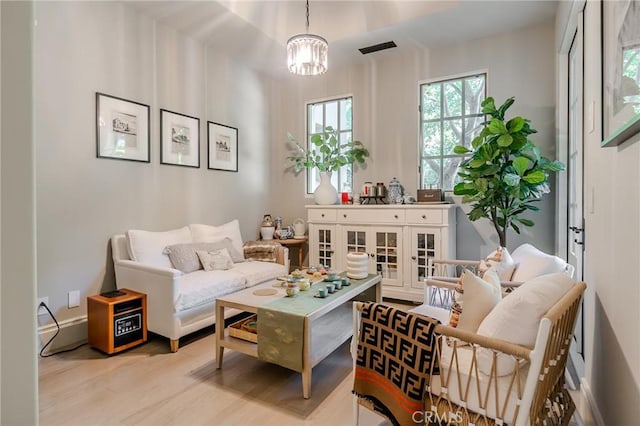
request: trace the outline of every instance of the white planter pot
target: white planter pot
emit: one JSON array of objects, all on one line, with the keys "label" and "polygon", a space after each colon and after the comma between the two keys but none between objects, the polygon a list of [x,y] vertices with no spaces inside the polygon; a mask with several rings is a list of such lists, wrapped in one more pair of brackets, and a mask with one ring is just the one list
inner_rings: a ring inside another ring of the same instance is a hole
[{"label": "white planter pot", "polygon": [[320,172],[320,184],[316,189],[314,193],[314,200],[316,204],[321,205],[331,205],[335,204],[338,200],[338,193],[331,183],[331,172]]},{"label": "white planter pot", "polygon": [[368,274],[368,261],[369,257],[367,253],[353,252],[347,253],[347,277],[355,279],[361,279],[365,278]]},{"label": "white planter pot", "polygon": [[260,230],[262,240],[272,240],[274,235],[275,227],[271,226],[269,227],[261,227]]}]

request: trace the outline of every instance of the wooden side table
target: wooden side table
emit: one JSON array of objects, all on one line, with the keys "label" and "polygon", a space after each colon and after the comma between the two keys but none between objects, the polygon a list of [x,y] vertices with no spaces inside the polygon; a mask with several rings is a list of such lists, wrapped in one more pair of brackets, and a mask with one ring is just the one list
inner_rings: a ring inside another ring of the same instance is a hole
[{"label": "wooden side table", "polygon": [[122,289],[115,291],[87,297],[88,344],[108,354],[114,354],[146,342],[147,338],[146,307],[146,294],[140,293],[127,289]]},{"label": "wooden side table", "polygon": [[274,240],[284,246],[296,248],[298,252],[298,266],[297,264],[298,269],[302,269],[303,263],[303,248],[309,238],[305,236],[304,238],[293,238],[287,239],[281,240],[283,239]]}]

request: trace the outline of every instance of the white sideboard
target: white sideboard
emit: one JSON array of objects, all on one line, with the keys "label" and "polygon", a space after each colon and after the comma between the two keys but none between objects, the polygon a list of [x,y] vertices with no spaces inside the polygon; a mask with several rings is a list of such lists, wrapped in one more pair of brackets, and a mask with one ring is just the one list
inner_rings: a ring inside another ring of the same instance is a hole
[{"label": "white sideboard", "polygon": [[309,230],[309,265],[322,265],[339,270],[346,270],[346,253],[355,251],[369,253],[369,272],[382,275],[383,297],[422,302],[424,278],[427,274],[428,258],[455,258],[456,252],[455,243],[456,239],[455,204],[436,204],[432,205],[332,205],[328,206],[306,205]]}]

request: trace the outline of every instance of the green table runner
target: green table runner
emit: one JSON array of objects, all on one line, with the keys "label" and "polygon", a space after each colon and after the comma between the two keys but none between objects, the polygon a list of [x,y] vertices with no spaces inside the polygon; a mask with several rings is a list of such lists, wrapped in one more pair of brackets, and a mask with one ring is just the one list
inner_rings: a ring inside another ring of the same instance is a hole
[{"label": "green table runner", "polygon": [[281,297],[258,308],[257,318],[258,354],[259,359],[285,367],[297,372],[303,372],[303,354],[304,318],[327,303],[338,297],[346,291],[350,291],[369,282],[374,275],[370,275],[360,280],[350,279],[351,285],[342,288],[324,298],[313,297],[319,289],[330,283],[322,281],[315,283],[306,291],[300,291],[295,297]]}]

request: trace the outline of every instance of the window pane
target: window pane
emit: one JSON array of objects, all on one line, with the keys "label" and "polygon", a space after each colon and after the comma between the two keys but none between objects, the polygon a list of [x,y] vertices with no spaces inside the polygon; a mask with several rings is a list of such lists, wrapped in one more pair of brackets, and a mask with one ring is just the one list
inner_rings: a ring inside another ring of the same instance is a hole
[{"label": "window pane", "polygon": [[450,158],[445,158],[443,161],[443,185],[447,188],[453,188],[453,187],[457,181],[457,176],[458,168],[463,158],[461,157],[454,157]]},{"label": "window pane", "polygon": [[336,130],[338,126],[338,104],[337,100],[332,102],[327,102],[325,105],[325,118],[326,120],[325,127],[331,127]]},{"label": "window pane", "polygon": [[440,131],[440,122],[435,122],[431,123],[423,123],[423,156],[438,156],[442,153],[440,152],[441,147],[440,140],[441,142]]},{"label": "window pane", "polygon": [[340,101],[340,130],[352,130],[352,103],[351,98],[347,98],[349,99],[344,99]]},{"label": "window pane", "polygon": [[440,187],[440,182],[441,160],[437,158],[433,159],[424,159],[422,163],[422,188],[429,188],[432,184],[434,187]]},{"label": "window pane", "polygon": [[482,129],[482,124],[484,120],[484,116],[479,116],[477,117],[473,117],[465,119],[465,135],[464,142],[465,146],[470,148],[472,140],[479,135]]},{"label": "window pane", "polygon": [[482,114],[481,104],[484,99],[485,89],[484,90],[485,82],[484,74],[481,76],[476,76],[471,78],[465,79],[465,114]]},{"label": "window pane", "polygon": [[457,80],[444,83],[444,117],[461,116],[462,114],[462,80]]},{"label": "window pane", "polygon": [[438,84],[427,84],[422,86],[422,104],[423,120],[436,119],[440,117],[441,113],[441,104],[440,100],[441,94],[441,84],[437,83]]},{"label": "window pane", "polygon": [[453,150],[455,146],[462,143],[462,122],[461,118],[456,120],[445,120],[443,124],[443,149],[444,155],[450,155],[454,153]]},{"label": "window pane", "polygon": [[308,133],[310,134],[322,132],[324,127],[323,124],[323,104],[313,104],[308,106],[309,112],[309,118],[308,116],[309,126]]}]

